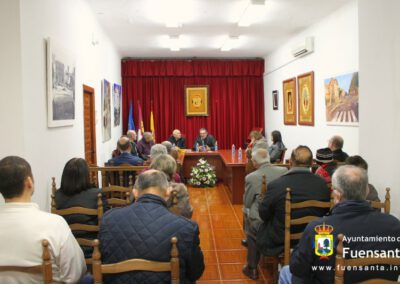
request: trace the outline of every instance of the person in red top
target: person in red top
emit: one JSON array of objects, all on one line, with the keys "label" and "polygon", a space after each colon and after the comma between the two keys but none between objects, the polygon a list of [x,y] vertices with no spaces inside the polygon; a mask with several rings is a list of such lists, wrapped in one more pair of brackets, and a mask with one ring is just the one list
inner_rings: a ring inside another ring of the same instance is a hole
[{"label": "person in red top", "polygon": [[332,180],[332,176],[337,167],[336,163],[333,159],[333,153],[331,149],[329,148],[321,148],[323,149],[318,149],[316,153],[316,162],[319,166],[317,170],[316,171],[316,175],[320,176],[325,180],[327,184],[330,184]]}]

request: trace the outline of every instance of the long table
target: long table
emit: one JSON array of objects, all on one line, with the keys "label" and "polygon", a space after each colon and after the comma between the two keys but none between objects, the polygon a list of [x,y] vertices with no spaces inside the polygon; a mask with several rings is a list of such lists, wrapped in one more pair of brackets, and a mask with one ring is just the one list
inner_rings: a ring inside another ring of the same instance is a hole
[{"label": "long table", "polygon": [[215,167],[217,178],[222,181],[228,188],[230,192],[230,199],[233,204],[243,204],[244,185],[246,173],[245,172],[245,166],[247,162],[244,151],[242,160],[239,160],[237,150],[234,158],[232,155],[230,150],[217,150],[219,151],[195,152],[187,151],[180,157],[179,161],[182,165],[182,173],[185,178],[189,179],[192,168],[197,164],[200,158],[204,157],[209,163]]}]

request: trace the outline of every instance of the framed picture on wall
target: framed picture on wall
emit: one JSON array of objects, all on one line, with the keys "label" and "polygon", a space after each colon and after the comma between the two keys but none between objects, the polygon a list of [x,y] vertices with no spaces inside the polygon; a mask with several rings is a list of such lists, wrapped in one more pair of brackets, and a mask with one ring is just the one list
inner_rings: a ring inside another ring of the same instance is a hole
[{"label": "framed picture on wall", "polygon": [[296,78],[291,78],[284,81],[283,82],[283,88],[284,110],[284,124],[287,125],[296,125],[297,123],[296,108]]},{"label": "framed picture on wall", "polygon": [[49,38],[46,40],[47,56],[47,92],[48,114],[48,127],[57,127],[73,125],[75,118],[75,82],[76,68],[75,59],[72,53]]},{"label": "framed picture on wall", "polygon": [[185,86],[185,116],[209,116],[209,86]]},{"label": "framed picture on wall", "polygon": [[324,81],[325,89],[326,120],[328,125],[353,126],[359,126],[359,93],[358,72],[354,72],[329,78]]},{"label": "framed picture on wall", "polygon": [[117,84],[114,84],[113,87],[113,94],[114,118],[114,126],[118,126],[120,125],[121,115],[121,103],[122,95],[121,97],[122,90],[121,86]]},{"label": "framed picture on wall", "polygon": [[111,139],[111,95],[110,84],[106,79],[102,80],[102,101],[101,99],[102,107],[102,141],[105,142]]},{"label": "framed picture on wall", "polygon": [[272,93],[272,98],[273,110],[278,110],[278,90],[274,90]]},{"label": "framed picture on wall", "polygon": [[311,72],[305,73],[297,77],[298,89],[298,121],[299,125],[303,125],[314,126],[314,73],[312,70]]}]

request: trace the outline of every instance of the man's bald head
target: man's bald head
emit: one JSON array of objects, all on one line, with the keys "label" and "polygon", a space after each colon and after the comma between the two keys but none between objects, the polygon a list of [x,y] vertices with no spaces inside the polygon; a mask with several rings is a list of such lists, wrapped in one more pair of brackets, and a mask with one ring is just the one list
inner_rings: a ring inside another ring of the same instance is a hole
[{"label": "man's bald head", "polygon": [[333,189],[340,193],[340,200],[365,200],[368,192],[368,176],[366,170],[355,166],[350,165],[346,165],[338,168],[335,172],[332,177],[332,183]]},{"label": "man's bald head", "polygon": [[143,136],[146,141],[149,142],[153,140],[153,134],[150,132],[144,132]]},{"label": "man's bald head", "polygon": [[293,151],[291,155],[291,162],[293,166],[298,167],[311,167],[313,160],[313,155],[309,147],[300,145],[295,149]]},{"label": "man's bald head", "polygon": [[128,138],[132,141],[136,140],[137,136],[137,134],[135,130],[128,130],[127,133]]},{"label": "man's bald head", "polygon": [[166,174],[158,170],[150,169],[139,175],[136,180],[134,187],[140,195],[147,193],[157,194],[163,197],[167,194],[167,192],[169,185],[168,180]]},{"label": "man's bald head", "polygon": [[176,129],[172,132],[172,134],[175,138],[176,139],[180,139],[181,138],[181,134],[180,130]]},{"label": "man's bald head", "polygon": [[126,136],[121,136],[117,143],[118,147],[118,148],[122,153],[126,152],[130,153],[131,149],[131,146],[129,138]]}]

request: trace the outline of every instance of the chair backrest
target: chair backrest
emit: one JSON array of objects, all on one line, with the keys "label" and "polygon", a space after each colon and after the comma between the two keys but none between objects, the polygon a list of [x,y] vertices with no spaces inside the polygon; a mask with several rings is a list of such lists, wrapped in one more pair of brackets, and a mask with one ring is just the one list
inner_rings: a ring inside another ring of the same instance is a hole
[{"label": "chair backrest", "polygon": [[384,213],[389,214],[390,214],[391,205],[390,200],[390,189],[388,186],[386,189],[385,200],[384,202],[374,201],[369,201],[371,205],[371,207],[378,209],[383,209]]},{"label": "chair backrest", "polygon": [[123,207],[128,205],[131,204],[132,187],[127,187],[112,185],[107,185],[109,186],[102,189],[102,190],[106,197],[108,204],[111,208],[119,207]]},{"label": "chair backrest", "polygon": [[[95,187],[105,187],[110,184],[115,185],[124,186],[128,186],[132,188],[136,175],[141,171],[147,168],[146,166],[134,166],[126,164],[115,166],[111,165],[107,165],[103,167],[95,166],[89,166],[91,182],[97,186]],[[101,175],[101,184],[99,183],[98,176],[99,171]]]},{"label": "chair backrest", "polygon": [[262,177],[262,179],[261,192],[260,190],[262,197],[263,200],[265,196],[267,191],[266,177],[265,173]]},{"label": "chair backrest", "polygon": [[[102,195],[100,192],[97,196],[97,209],[88,208],[82,207],[73,207],[62,209],[57,210],[56,207],[55,195],[53,193],[51,196],[51,212],[64,217],[69,215],[78,214],[86,215],[91,216],[97,216],[98,224],[96,225],[83,224],[79,223],[69,224],[69,226],[72,232],[76,231],[80,231],[98,233],[100,228],[101,220],[103,216],[103,210]],[[86,246],[91,247],[93,244],[91,239],[79,238],[75,238],[80,246]],[[86,259],[86,264],[91,264],[91,259]]]},{"label": "chair backrest", "polygon": [[285,156],[287,149],[288,148],[284,148],[283,150],[282,148],[281,154],[279,160],[276,161],[276,163],[285,163]]},{"label": "chair backrest", "polygon": [[32,274],[42,274],[43,278],[43,283],[48,284],[52,283],[52,265],[50,255],[49,247],[49,242],[46,240],[42,240],[42,263],[41,265],[25,267],[23,266],[0,266],[0,272],[20,272]]},{"label": "chair backrest", "polygon": [[321,208],[330,209],[333,204],[333,200],[331,196],[331,201],[327,202],[316,200],[309,200],[301,202],[295,203],[291,203],[291,189],[287,187],[286,191],[285,210],[285,228],[284,251],[284,264],[287,265],[289,264],[291,245],[291,240],[298,240],[302,237],[302,232],[293,234],[291,232],[291,225],[306,225],[311,222],[322,217],[320,216],[314,216],[312,215],[294,219],[291,218],[292,209],[302,209],[311,207],[316,208]]},{"label": "chair backrest", "polygon": [[[373,265],[385,265],[400,266],[400,258],[393,257],[391,258],[359,258],[347,259],[343,258],[343,243],[344,235],[339,233],[338,238],[339,241],[336,249],[337,255],[336,253],[335,266],[335,284],[344,284],[344,277],[345,267],[359,267]],[[396,281],[392,281],[381,279],[371,279],[358,283],[361,284],[370,284],[374,283],[378,284],[393,283],[399,283]]]},{"label": "chair backrest", "polygon": [[169,262],[150,261],[143,259],[131,259],[111,264],[101,264],[101,254],[99,248],[99,240],[94,240],[93,243],[94,249],[92,258],[94,283],[98,284],[102,283],[103,274],[115,274],[133,271],[141,271],[164,272],[171,271],[171,284],[179,284],[180,279],[179,264],[179,258],[177,246],[178,239],[174,236],[171,240],[171,257]]}]

